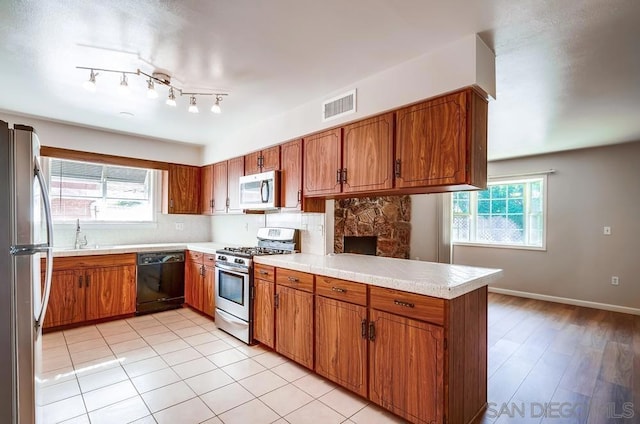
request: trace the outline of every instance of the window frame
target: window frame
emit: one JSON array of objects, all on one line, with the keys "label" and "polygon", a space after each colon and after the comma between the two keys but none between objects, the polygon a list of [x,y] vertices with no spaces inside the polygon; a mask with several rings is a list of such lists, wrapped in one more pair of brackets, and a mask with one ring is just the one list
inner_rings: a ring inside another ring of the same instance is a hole
[{"label": "window frame", "polygon": [[[524,175],[511,175],[507,177],[499,177],[489,178],[487,182],[487,189],[493,185],[515,184],[535,180],[542,180],[542,216],[543,220],[542,231],[542,242],[541,246],[527,245],[507,244],[503,242],[497,243],[491,243],[484,241],[479,242],[473,241],[455,241],[453,238],[454,231],[453,226],[454,219],[453,202],[454,193],[449,196],[451,204],[451,244],[454,246],[462,246],[522,250],[547,251],[548,199],[548,173],[533,174],[529,173]],[[469,212],[470,220],[470,234],[475,234],[477,222],[478,193],[483,190],[469,191],[470,201],[469,209],[474,213]]]}]

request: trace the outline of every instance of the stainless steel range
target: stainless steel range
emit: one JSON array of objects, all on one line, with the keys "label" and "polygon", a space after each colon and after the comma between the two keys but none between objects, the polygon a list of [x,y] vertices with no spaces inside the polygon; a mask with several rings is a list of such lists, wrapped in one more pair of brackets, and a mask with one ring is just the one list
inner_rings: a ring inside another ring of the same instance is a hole
[{"label": "stainless steel range", "polygon": [[299,233],[296,229],[267,227],[258,229],[258,247],[225,248],[216,251],[215,278],[215,318],[216,326],[246,343],[250,344],[253,339],[252,323],[253,319],[253,307],[252,300],[254,295],[253,278],[253,257],[261,255],[286,254],[295,252]]}]

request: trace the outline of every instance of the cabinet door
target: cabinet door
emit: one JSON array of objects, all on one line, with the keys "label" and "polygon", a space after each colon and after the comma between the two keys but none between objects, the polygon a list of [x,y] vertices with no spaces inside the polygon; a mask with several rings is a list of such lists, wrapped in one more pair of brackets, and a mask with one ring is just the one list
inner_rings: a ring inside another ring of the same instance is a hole
[{"label": "cabinet door", "polygon": [[204,275],[202,279],[202,293],[201,311],[213,318],[215,310],[214,291],[214,286],[215,268],[212,266],[204,266]]},{"label": "cabinet door", "polygon": [[283,208],[292,209],[300,209],[302,205],[302,180],[303,176],[302,167],[303,160],[302,151],[302,140],[295,140],[282,145],[281,151],[282,172],[281,177],[281,204]]},{"label": "cabinet door", "polygon": [[261,172],[264,172],[276,170],[280,170],[280,146],[276,146],[266,149],[261,152]]},{"label": "cabinet door", "polygon": [[224,214],[227,210],[227,161],[214,164],[213,175],[214,173],[213,192],[214,203],[213,212],[215,214]]},{"label": "cabinet door", "polygon": [[467,115],[466,110],[467,92],[461,92],[398,110],[397,115],[396,142],[396,159],[399,163],[396,172],[396,187],[400,188],[421,186],[458,184],[466,181],[466,161],[467,141],[466,133]]},{"label": "cabinet door", "polygon": [[341,153],[342,149],[341,136],[341,129],[336,129],[313,135],[303,140],[304,146],[304,160],[303,164],[304,168],[304,196],[314,196],[334,194],[340,193],[341,189],[340,175],[342,162]]},{"label": "cabinet door", "polygon": [[68,271],[54,271],[52,275],[51,290],[46,315],[43,326],[45,328],[81,322],[85,320],[85,297],[84,276],[81,271],[66,270]]},{"label": "cabinet door", "polygon": [[392,112],[384,115],[360,121],[343,127],[343,192],[355,192],[388,189],[393,188],[393,146],[394,116]]},{"label": "cabinet door", "polygon": [[276,284],[276,351],[308,368],[313,369],[313,294]]},{"label": "cabinet door", "polygon": [[193,261],[187,261],[185,271],[185,303],[186,303],[196,309],[200,310],[202,309],[203,287],[202,278],[203,280],[202,272],[203,264]]},{"label": "cabinet door", "polygon": [[444,392],[443,379],[444,348],[443,343],[443,331],[441,327],[383,312],[372,309],[370,313],[370,321],[374,329],[370,334],[375,336],[369,345],[370,352],[369,373],[370,384],[369,399],[384,408],[415,423],[441,423],[443,419]]},{"label": "cabinet door", "polygon": [[240,157],[228,160],[228,178],[227,182],[229,203],[227,213],[241,213],[242,211],[239,205],[239,178],[244,175],[244,157]]},{"label": "cabinet door", "polygon": [[254,279],[254,338],[272,349],[275,347],[275,307],[274,303],[275,287],[275,283],[259,279]]},{"label": "cabinet door", "polygon": [[213,165],[208,165],[201,168],[201,209],[200,213],[206,215],[213,215],[213,183],[214,179],[213,170]]},{"label": "cabinet door", "polygon": [[259,151],[248,154],[244,156],[244,164],[245,168],[244,171],[245,175],[249,175],[259,173],[263,171],[261,171],[260,162],[261,152]]},{"label": "cabinet door", "polygon": [[91,320],[126,314],[135,312],[136,308],[136,265],[127,265],[125,266],[117,266],[92,269],[85,272],[86,301],[86,316],[87,320]]},{"label": "cabinet door", "polygon": [[199,167],[173,164],[169,164],[169,184],[168,193],[169,213],[184,214],[200,214],[200,202],[199,204],[201,177]]},{"label": "cabinet door", "polygon": [[315,311],[316,321],[316,335],[315,339],[316,353],[316,364],[315,371],[319,374],[362,396],[367,397],[367,311],[366,307],[352,304],[319,296],[316,296],[316,307]]}]

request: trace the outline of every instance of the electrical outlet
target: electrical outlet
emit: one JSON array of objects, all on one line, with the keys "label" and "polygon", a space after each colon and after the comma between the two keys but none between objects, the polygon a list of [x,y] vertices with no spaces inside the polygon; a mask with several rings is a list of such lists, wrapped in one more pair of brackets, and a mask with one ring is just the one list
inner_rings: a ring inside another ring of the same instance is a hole
[{"label": "electrical outlet", "polygon": [[245,231],[247,231],[248,233],[249,229],[249,223],[245,223],[244,226]]},{"label": "electrical outlet", "polygon": [[179,231],[185,230],[184,229],[184,223],[178,222],[177,222],[175,224],[175,229]]},{"label": "electrical outlet", "polygon": [[605,226],[603,230],[603,234],[606,235],[611,235],[611,227],[609,226]]},{"label": "electrical outlet", "polygon": [[617,286],[619,285],[619,277],[617,276],[612,276],[611,279],[611,284]]}]

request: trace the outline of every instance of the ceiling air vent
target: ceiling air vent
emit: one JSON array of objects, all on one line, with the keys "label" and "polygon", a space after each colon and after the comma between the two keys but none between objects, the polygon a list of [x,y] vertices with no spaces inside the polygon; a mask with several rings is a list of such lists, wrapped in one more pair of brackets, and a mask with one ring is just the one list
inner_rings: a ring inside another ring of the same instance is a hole
[{"label": "ceiling air vent", "polygon": [[339,117],[345,115],[353,113],[356,111],[356,91],[355,89],[324,101],[322,105],[323,121],[328,121]]}]

